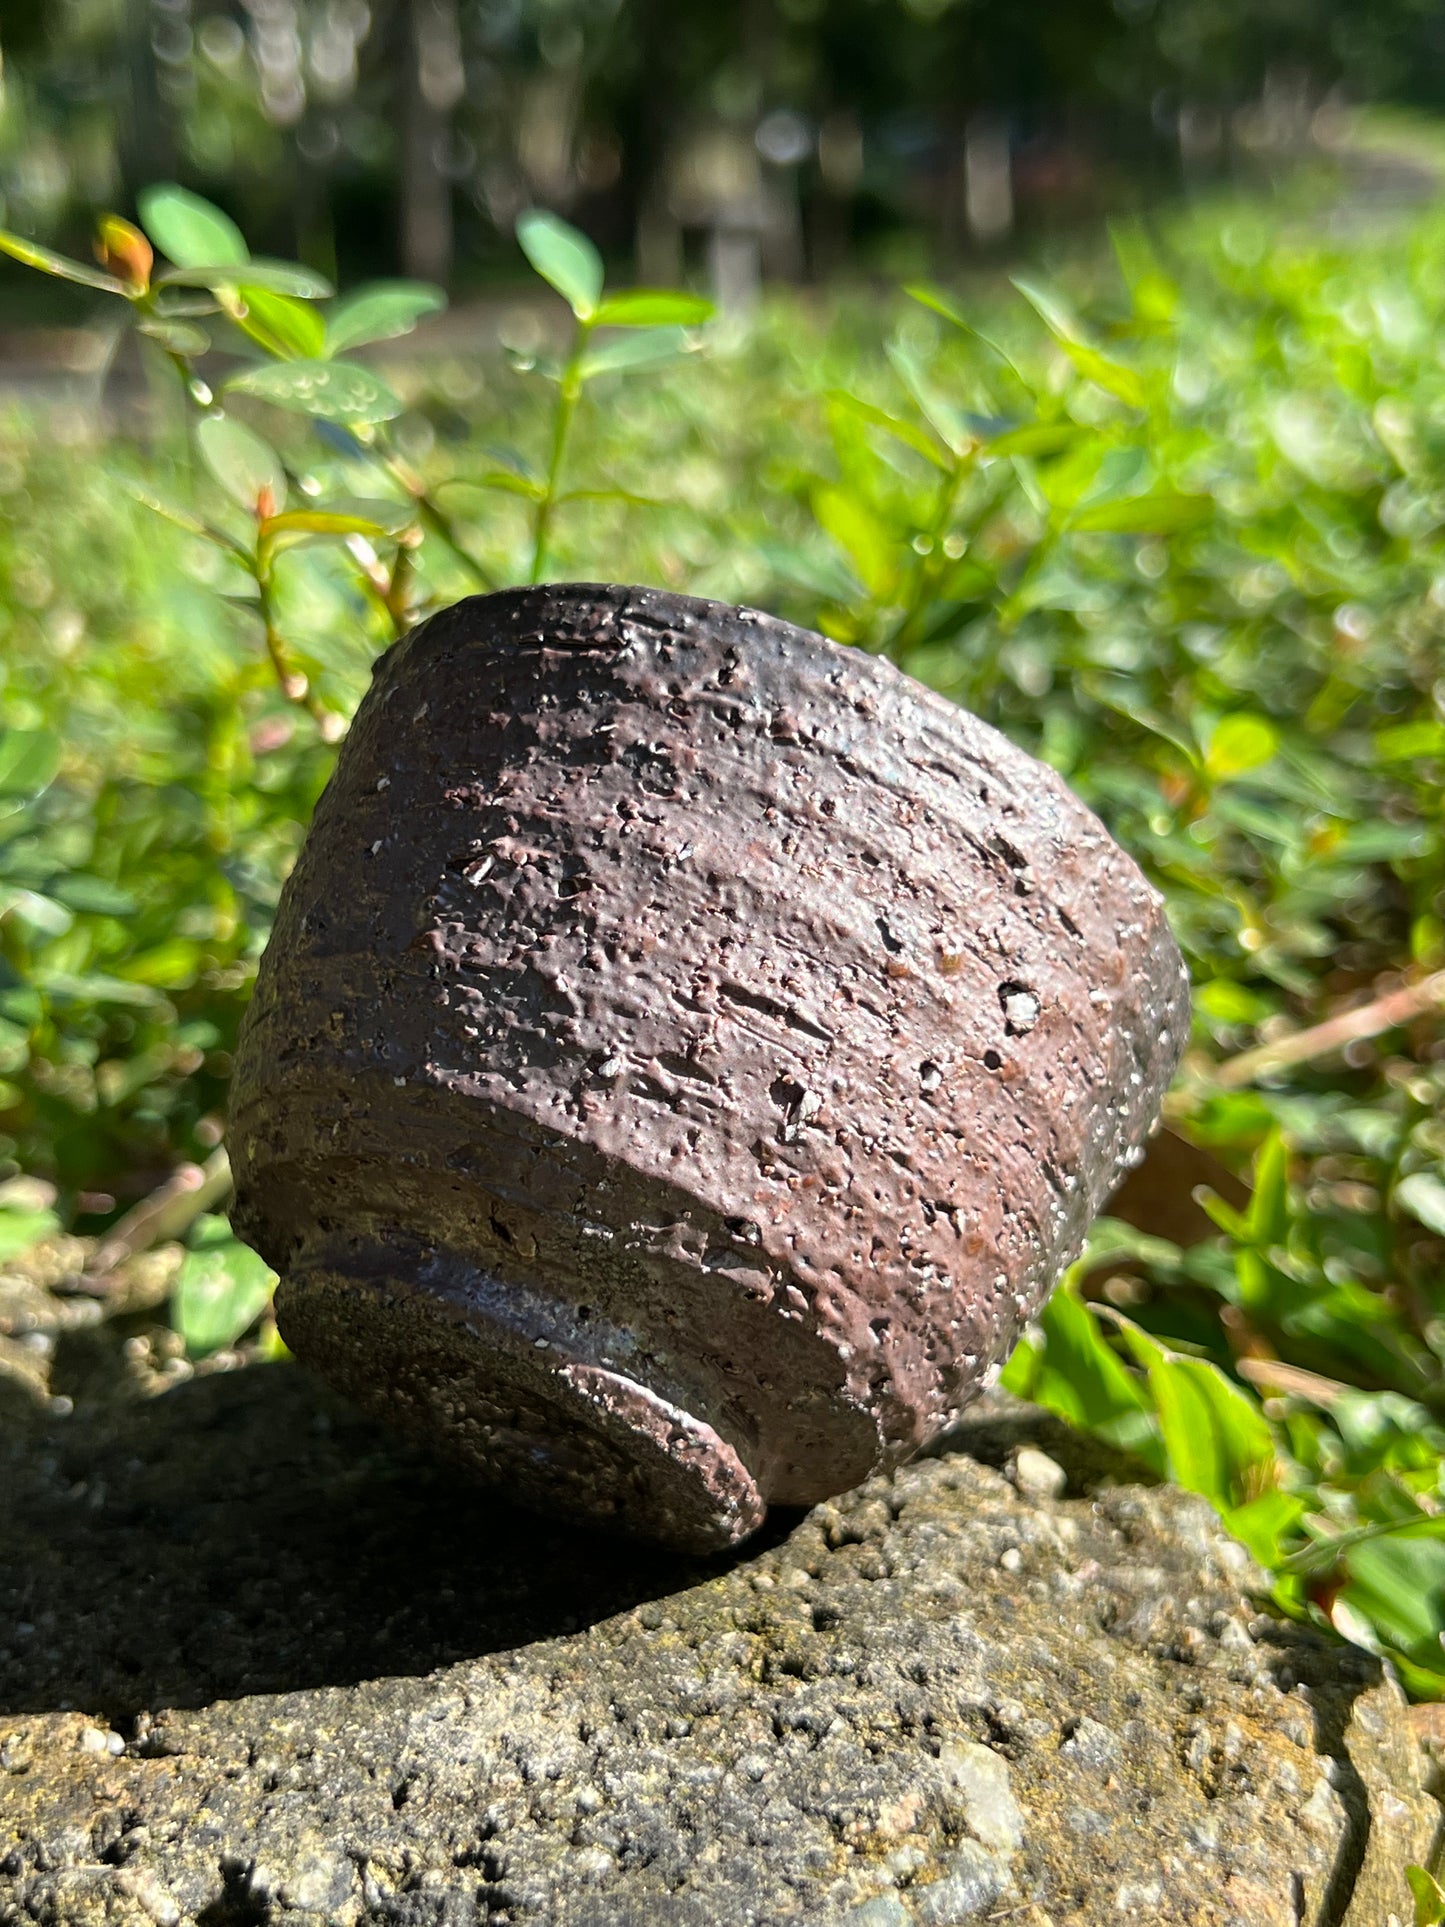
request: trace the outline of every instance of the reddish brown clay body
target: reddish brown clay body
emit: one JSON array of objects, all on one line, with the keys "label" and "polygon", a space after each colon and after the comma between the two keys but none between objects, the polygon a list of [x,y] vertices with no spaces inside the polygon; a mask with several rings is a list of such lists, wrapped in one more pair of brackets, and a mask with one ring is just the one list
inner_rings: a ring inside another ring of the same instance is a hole
[{"label": "reddish brown clay body", "polygon": [[431,619],[382,659],[284,895],[238,1055],[231,1132],[239,1228],[283,1275],[277,1313],[288,1344],[350,1392],[529,1501],[706,1550],[756,1529],[769,1502],[808,1503],[928,1443],[992,1377],[1147,1134],[1186,1034],[1187,982],[1157,894],[1056,775],[890,666],[755,612],[647,590],[564,584],[467,601]]}]

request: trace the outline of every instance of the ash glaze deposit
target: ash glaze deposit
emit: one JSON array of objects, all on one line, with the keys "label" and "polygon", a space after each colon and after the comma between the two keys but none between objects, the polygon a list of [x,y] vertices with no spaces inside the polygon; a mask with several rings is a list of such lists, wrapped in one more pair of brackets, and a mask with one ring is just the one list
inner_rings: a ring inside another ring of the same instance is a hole
[{"label": "ash glaze deposit", "polygon": [[1056,775],[890,666],[755,612],[648,590],[564,584],[468,600],[426,622],[381,661],[285,894],[237,1058],[231,1134],[240,1229],[284,1275],[277,1308],[287,1341],[351,1393],[532,1501],[706,1550],[745,1538],[771,1503],[807,1504],[846,1488],[935,1438],[993,1375],[1147,1133],[1186,1034],[1187,982],[1156,893]]}]

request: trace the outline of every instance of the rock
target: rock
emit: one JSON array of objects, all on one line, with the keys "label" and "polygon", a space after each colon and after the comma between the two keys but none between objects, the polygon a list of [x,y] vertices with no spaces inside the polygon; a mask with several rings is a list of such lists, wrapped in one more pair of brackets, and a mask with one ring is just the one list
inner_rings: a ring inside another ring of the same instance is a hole
[{"label": "rock", "polygon": [[974,1841],[963,1841],[949,1857],[948,1871],[942,1879],[923,1882],[910,1890],[911,1914],[920,1927],[949,1927],[983,1917],[1010,1884],[1006,1863]]},{"label": "rock", "polygon": [[536,1506],[710,1553],[759,1529],[769,1505],[809,1505],[900,1462],[938,1438],[997,1372],[1147,1137],[1188,1031],[1188,979],[1159,895],[1057,774],[887,662],[749,609],[618,585],[555,584],[469,599],[423,622],[379,662],[287,884],[237,1045],[228,1133],[238,1230],[282,1275],[276,1319],[289,1346],[360,1402]]},{"label": "rock", "polygon": [[1021,1494],[1029,1498],[1052,1499],[1060,1497],[1067,1488],[1067,1474],[1057,1461],[1035,1448],[1026,1446],[1020,1449],[1015,1458],[1013,1468],[1013,1480]]},{"label": "rock", "polygon": [[[0,1922],[6,1927],[244,1927],[773,1927],[935,1927],[997,1919],[1014,1926],[1405,1927],[1413,1916],[1402,1868],[1427,1856],[1439,1812],[1421,1786],[1421,1754],[1399,1691],[1371,1657],[1261,1611],[1247,1560],[1197,1498],[1129,1482],[1127,1465],[1026,1409],[995,1406],[960,1429],[951,1449],[779,1523],[747,1556],[692,1561],[538,1522],[402,1451],[288,1365],[192,1380],[135,1405],[10,1412],[0,1443]],[[1022,1493],[1008,1476],[1022,1448],[1042,1452],[1066,1471],[1070,1498]]]},{"label": "rock", "polygon": [[1007,1853],[1019,1849],[1023,1839],[1023,1817],[1011,1791],[1007,1760],[991,1747],[971,1741],[944,1742],[938,1756],[946,1774],[963,1795],[965,1823],[974,1838],[988,1848]]}]

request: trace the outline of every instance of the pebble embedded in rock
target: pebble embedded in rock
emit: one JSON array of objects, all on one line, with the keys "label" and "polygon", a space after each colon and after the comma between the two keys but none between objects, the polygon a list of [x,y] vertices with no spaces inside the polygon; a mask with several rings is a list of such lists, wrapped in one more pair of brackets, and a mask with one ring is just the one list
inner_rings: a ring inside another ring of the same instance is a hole
[{"label": "pebble embedded in rock", "polygon": [[915,1918],[921,1927],[949,1927],[979,1919],[1011,1884],[1006,1865],[979,1843],[965,1840],[949,1855],[949,1871],[942,1879],[915,1886],[909,1891]]},{"label": "pebble embedded in rock", "polygon": [[986,1848],[1006,1854],[1018,1850],[1024,1839],[1024,1817],[1011,1791],[1008,1762],[990,1747],[973,1741],[945,1742],[939,1756],[945,1775],[963,1796],[965,1821],[971,1834]]},{"label": "pebble embedded in rock", "polygon": [[1032,1447],[1022,1447],[1017,1455],[1013,1467],[1013,1479],[1020,1493],[1028,1497],[1047,1499],[1058,1499],[1067,1488],[1067,1474],[1056,1461],[1043,1452]]},{"label": "pebble embedded in rock", "polygon": [[1067,1736],[1060,1747],[1060,1754],[1092,1769],[1103,1771],[1111,1770],[1118,1762],[1120,1755],[1120,1742],[1116,1735],[1101,1723],[1087,1716],[1068,1722]]}]

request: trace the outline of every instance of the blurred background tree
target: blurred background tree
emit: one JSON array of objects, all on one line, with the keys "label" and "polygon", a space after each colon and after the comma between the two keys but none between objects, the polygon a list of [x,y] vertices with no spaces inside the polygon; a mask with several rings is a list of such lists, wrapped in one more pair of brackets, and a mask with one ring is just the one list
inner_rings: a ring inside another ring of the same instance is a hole
[{"label": "blurred background tree", "polygon": [[225,206],[261,245],[347,279],[396,270],[467,286],[517,266],[510,238],[517,211],[537,200],[567,213],[616,258],[659,280],[706,261],[722,291],[743,298],[756,276],[823,278],[846,263],[884,272],[999,244],[1015,233],[1228,171],[1303,143],[1323,106],[1372,98],[1432,105],[1445,84],[1445,15],[1427,0],[1045,0],[1029,8],[971,0],[441,0],[4,0],[0,8],[0,218],[43,239],[75,242],[101,205],[130,206],[147,180],[178,178]]}]

